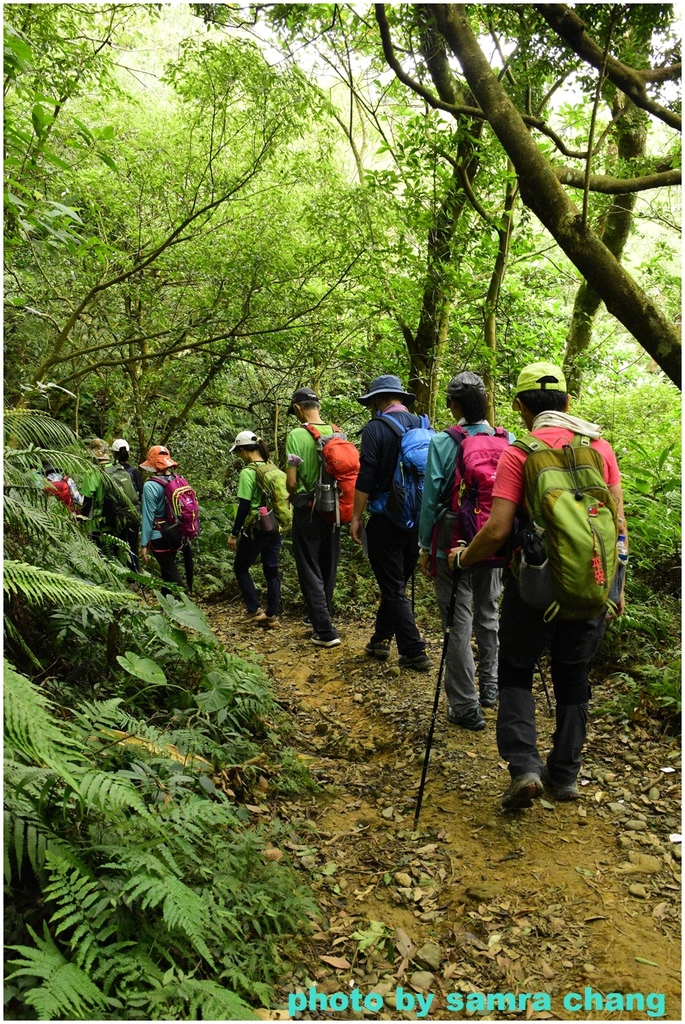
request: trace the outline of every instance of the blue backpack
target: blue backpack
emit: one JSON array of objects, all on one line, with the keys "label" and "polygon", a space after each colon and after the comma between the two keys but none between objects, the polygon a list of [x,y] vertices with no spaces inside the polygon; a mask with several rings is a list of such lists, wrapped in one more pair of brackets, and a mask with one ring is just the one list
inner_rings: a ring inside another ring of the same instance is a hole
[{"label": "blue backpack", "polygon": [[405,530],[411,530],[418,525],[420,514],[429,445],[434,433],[427,415],[419,416],[420,425],[416,427],[405,427],[393,418],[391,414],[384,414],[378,418],[390,427],[400,438],[398,457],[390,491],[369,503],[369,511],[373,513],[382,512],[398,527]]}]

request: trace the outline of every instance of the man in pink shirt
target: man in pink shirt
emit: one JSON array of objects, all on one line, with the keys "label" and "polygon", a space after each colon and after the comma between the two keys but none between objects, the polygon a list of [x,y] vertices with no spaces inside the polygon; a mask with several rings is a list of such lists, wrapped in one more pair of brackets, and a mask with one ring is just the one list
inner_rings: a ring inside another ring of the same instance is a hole
[{"label": "man in pink shirt", "polygon": [[[586,620],[555,618],[545,623],[543,611],[528,606],[520,596],[516,581],[510,573],[505,583],[500,615],[498,678],[500,697],[497,724],[499,754],[508,762],[511,780],[501,802],[505,809],[530,806],[543,792],[543,784],[554,798],[565,801],[578,799],[577,776],[586,735],[590,690],[587,671],[605,630],[606,607],[596,618]],[[556,449],[572,442],[575,433],[591,438],[591,446],[600,452],[604,466],[604,479],[616,503],[620,532],[627,536],[620,479],[616,457],[608,443],[601,438],[599,427],[568,414],[569,398],[563,373],[555,364],[540,362],[525,367],[519,374],[513,405],[532,434]],[[515,517],[524,507],[524,467],[527,456],[525,451],[511,445],[501,455],[493,488],[493,503],[490,518],[468,547],[452,549],[449,560],[451,567],[468,568],[498,550],[512,533]],[[546,646],[551,650],[551,672],[556,702],[556,724],[552,749],[544,766],[538,751],[532,683],[536,662]],[[624,611],[624,594],[618,600],[618,615]]]}]

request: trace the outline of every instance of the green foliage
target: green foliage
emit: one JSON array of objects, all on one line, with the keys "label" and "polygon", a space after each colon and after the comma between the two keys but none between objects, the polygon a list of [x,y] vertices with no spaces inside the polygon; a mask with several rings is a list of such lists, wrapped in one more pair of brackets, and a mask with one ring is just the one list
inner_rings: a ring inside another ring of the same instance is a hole
[{"label": "green foliage", "polygon": [[299,762],[274,749],[279,743],[267,681],[261,669],[226,651],[214,638],[202,611],[184,594],[142,600],[126,583],[150,583],[150,576],[131,573],[99,552],[62,505],[47,495],[32,468],[41,462],[47,440],[65,444],[53,460],[62,466],[75,440],[43,416],[26,413],[12,436],[27,448],[6,448],[6,550],[21,551],[25,561],[6,561],[8,649],[19,664],[39,673],[39,684],[7,662],[4,687],[5,767],[4,868],[8,907],[16,923],[6,979],[8,1016],[47,1019],[253,1019],[247,1000],[268,1002],[280,964],[278,945],[284,935],[301,930],[314,907],[287,867],[267,861],[261,853],[270,837],[255,835],[227,780],[244,800],[270,753],[283,788],[304,786],[307,774]]}]

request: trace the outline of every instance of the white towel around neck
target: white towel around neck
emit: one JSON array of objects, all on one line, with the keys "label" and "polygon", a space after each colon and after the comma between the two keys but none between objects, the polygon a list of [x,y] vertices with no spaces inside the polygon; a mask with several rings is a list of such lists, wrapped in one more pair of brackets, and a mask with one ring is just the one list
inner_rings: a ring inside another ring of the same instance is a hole
[{"label": "white towel around neck", "polygon": [[532,429],[536,430],[551,427],[559,427],[568,429],[577,434],[588,436],[592,439],[597,439],[601,437],[601,428],[599,424],[594,424],[564,412],[546,411],[539,414],[533,421]]}]

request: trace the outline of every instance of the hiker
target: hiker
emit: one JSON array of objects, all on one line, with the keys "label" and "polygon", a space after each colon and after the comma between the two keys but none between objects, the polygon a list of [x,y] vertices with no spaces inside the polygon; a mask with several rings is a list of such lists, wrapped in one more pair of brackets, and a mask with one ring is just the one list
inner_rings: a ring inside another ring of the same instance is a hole
[{"label": "hiker", "polygon": [[[553,507],[557,515],[579,514],[590,551],[573,555],[567,565],[567,587],[579,589],[575,599],[581,611],[571,608],[572,593],[567,608],[557,599],[545,609],[546,597],[533,608],[534,593],[524,601],[514,574],[508,574],[504,585],[499,636],[497,741],[500,755],[508,763],[511,781],[502,798],[504,809],[526,807],[546,789],[556,800],[569,801],[579,799],[577,782],[581,753],[586,737],[589,697],[588,668],[604,633],[607,606],[593,607],[591,586],[580,595],[580,583],[587,579],[601,603],[614,575],[616,535],[626,535],[620,475],[614,451],[600,435],[600,428],[568,414],[569,401],[563,371],[552,363],[540,362],[525,367],[518,376],[513,404],[531,433],[505,449],[500,459],[493,488],[492,510],[487,523],[468,546],[452,549],[448,563],[461,571],[493,555],[510,536],[517,511],[524,517],[538,478],[539,453],[547,460],[565,459],[560,476],[571,501],[556,500]],[[556,726],[545,767],[538,753],[532,680],[535,666],[545,646],[550,648],[552,678],[556,703]],[[552,570],[558,561],[552,545],[537,553],[541,513],[536,513],[536,520],[520,533],[521,543],[530,546],[527,556],[539,571],[547,563]],[[584,494],[579,482],[581,472],[585,479],[591,473],[599,479],[606,502]],[[609,517],[609,541],[603,540],[601,553],[595,536]],[[625,602],[623,584],[616,600],[615,614],[622,614]],[[518,578],[522,581],[525,551],[522,547]],[[557,540],[562,536],[561,528],[548,525],[545,529],[554,529]],[[597,459],[598,469],[581,467]],[[556,593],[564,596],[555,582]]]},{"label": "hiker", "polygon": [[[454,376],[447,388],[447,406],[455,420],[454,425],[436,434],[430,443],[419,526],[420,570],[429,578],[433,578],[444,630],[452,592],[453,576],[447,562],[448,553],[459,539],[471,540],[487,520],[492,498],[492,484],[499,456],[515,436],[500,428],[493,428],[486,419],[486,390],[482,379],[470,370]],[[444,668],[444,685],[448,704],[447,717],[450,723],[469,730],[480,731],[487,724],[480,708],[492,708],[497,704],[498,604],[502,582],[502,560],[462,571],[459,577]],[[479,688],[475,685],[475,664],[471,646],[472,628],[477,640]]]},{"label": "hiker", "polygon": [[[103,526],[103,507],[105,495],[105,486],[102,474],[90,468],[85,471],[80,488],[84,499],[82,505],[79,518],[90,522],[91,529],[88,535],[98,546],[102,548],[101,537]],[[89,444],[89,450],[93,461],[102,468],[111,461],[111,453],[108,445],[102,438],[93,438]]]},{"label": "hiker", "polygon": [[[357,399],[372,414],[361,435],[360,466],[350,531],[354,542],[361,545],[364,533],[368,557],[381,593],[373,634],[365,648],[367,655],[382,660],[388,659],[392,637],[396,639],[400,667],[424,672],[430,670],[432,663],[426,652],[426,645],[417,628],[412,607],[406,595],[406,585],[415,570],[419,554],[418,537],[419,495],[407,492],[392,503],[393,481],[399,466],[402,438],[415,427],[427,433],[422,439],[426,455],[429,441],[427,420],[411,413],[407,407],[415,402],[416,396],[405,391],[398,377],[385,374],[373,380],[367,393]],[[407,514],[403,502],[414,499],[413,515]],[[366,509],[370,513],[366,527],[362,527],[362,515]]]},{"label": "hiker", "polygon": [[[193,559],[191,546],[180,533],[178,520],[168,512],[167,489],[177,476],[173,471],[178,464],[171,457],[169,450],[164,446],[158,445],[150,448],[144,461],[140,465],[141,469],[154,473],[153,477],[146,480],[143,486],[141,526],[141,557],[148,562],[148,547],[157,561],[163,581],[183,586],[176,559],[177,551],[182,550],[188,591],[192,592],[193,574]],[[170,594],[169,590],[162,586],[162,594]],[[177,480],[185,482],[181,476]]]},{"label": "hiker", "polygon": [[128,548],[128,557],[133,571],[138,572],[138,557],[139,521],[143,484],[142,474],[139,468],[130,465],[128,461],[130,451],[127,440],[120,438],[111,443],[112,464],[105,467],[105,472],[117,489],[113,492],[104,494],[103,515],[106,526],[110,533],[125,542]]},{"label": "hiker", "polygon": [[44,488],[47,493],[56,496],[73,514],[83,505],[84,499],[80,493],[73,479],[59,469],[54,467],[50,462],[44,461],[42,465],[43,476],[49,481]]},{"label": "hiker", "polygon": [[126,439],[121,438],[113,440],[111,448],[113,459],[113,464],[118,464],[122,466],[129,475],[139,499],[142,499],[143,483],[143,475],[138,467],[129,463],[130,453],[130,447]]},{"label": "hiker", "polygon": [[[234,571],[247,612],[247,623],[263,623],[268,629],[280,626],[279,618],[281,585],[279,573],[279,561],[282,537],[273,512],[267,508],[265,494],[261,487],[256,467],[269,464],[269,452],[265,443],[252,431],[246,430],[238,433],[229,452],[237,454],[243,464],[239,477],[237,495],[239,505],[228,542],[229,549],[236,552]],[[260,556],[267,588],[266,611],[261,607],[255,586],[249,571]],[[264,529],[262,520],[268,520],[268,529]]]},{"label": "hiker", "polygon": [[289,415],[295,415],[300,424],[289,433],[286,442],[286,473],[287,487],[293,507],[292,536],[293,551],[301,590],[306,604],[309,622],[313,630],[311,641],[316,647],[331,648],[340,646],[339,634],[331,619],[331,609],[340,552],[340,526],[326,518],[313,507],[313,497],[320,470],[316,440],[306,427],[311,424],[322,437],[333,436],[333,426],[321,421],[319,397],[310,387],[301,387],[294,392],[288,411]]}]

